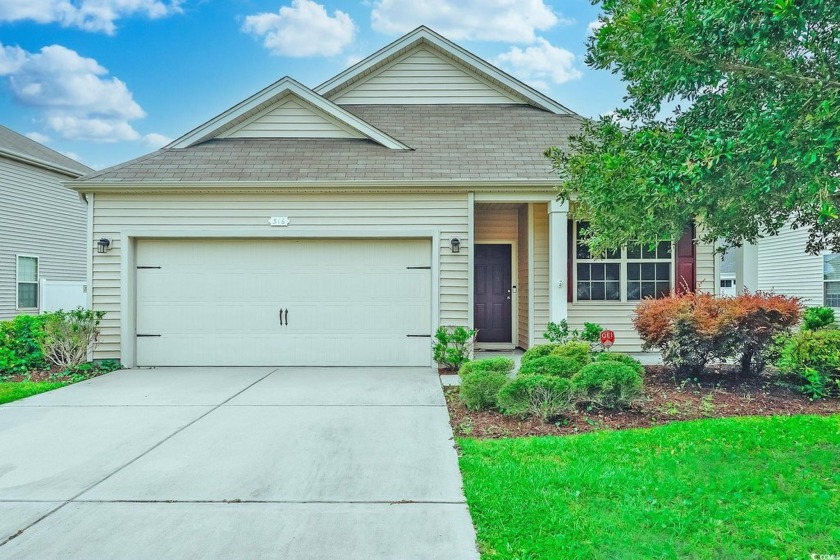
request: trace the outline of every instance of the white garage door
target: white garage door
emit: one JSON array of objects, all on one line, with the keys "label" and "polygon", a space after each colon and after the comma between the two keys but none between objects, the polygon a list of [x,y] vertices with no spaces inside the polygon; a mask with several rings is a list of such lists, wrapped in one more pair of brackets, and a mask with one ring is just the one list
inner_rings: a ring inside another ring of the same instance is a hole
[{"label": "white garage door", "polygon": [[236,365],[302,365],[430,366],[430,338],[431,320],[431,244],[429,240],[245,239],[139,239],[136,250],[137,274],[137,364],[141,366]]}]

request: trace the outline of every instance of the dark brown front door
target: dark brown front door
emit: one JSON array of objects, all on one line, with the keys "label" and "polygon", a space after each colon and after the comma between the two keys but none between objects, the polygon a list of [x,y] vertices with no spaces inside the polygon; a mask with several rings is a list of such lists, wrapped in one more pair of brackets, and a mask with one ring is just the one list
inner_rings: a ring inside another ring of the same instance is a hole
[{"label": "dark brown front door", "polygon": [[475,327],[478,331],[477,340],[481,342],[491,342],[512,343],[512,306],[511,291],[512,287],[511,270],[512,258],[510,245],[496,244],[480,244],[476,246],[474,275],[475,287],[474,299],[475,305],[474,313]]}]

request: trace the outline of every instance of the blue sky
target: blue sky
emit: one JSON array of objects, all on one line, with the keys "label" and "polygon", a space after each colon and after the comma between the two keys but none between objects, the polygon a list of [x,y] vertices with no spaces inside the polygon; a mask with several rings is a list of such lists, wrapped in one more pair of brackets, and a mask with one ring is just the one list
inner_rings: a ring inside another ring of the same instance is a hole
[{"label": "blue sky", "polygon": [[297,0],[0,0],[0,123],[98,169],[147,153],[202,123],[287,74],[312,88],[422,23],[546,93],[583,116],[596,116],[619,107],[625,90],[619,80],[608,72],[591,70],[584,65],[585,41],[599,12],[588,0],[368,0],[360,2]]}]

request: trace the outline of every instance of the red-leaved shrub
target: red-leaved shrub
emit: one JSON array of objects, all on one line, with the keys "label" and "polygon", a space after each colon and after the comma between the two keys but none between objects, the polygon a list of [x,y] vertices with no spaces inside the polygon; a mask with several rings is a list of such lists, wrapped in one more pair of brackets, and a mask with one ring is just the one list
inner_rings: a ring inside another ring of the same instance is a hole
[{"label": "red-leaved shrub", "polygon": [[633,320],[636,329],[643,341],[645,349],[656,348],[662,352],[663,361],[674,366],[680,374],[698,375],[711,360],[739,359],[742,373],[759,372],[764,366],[766,349],[775,336],[790,329],[799,319],[801,307],[798,299],[758,292],[752,294],[745,292],[732,298],[718,298],[706,293],[690,292],[661,299],[645,299],[637,306]]}]

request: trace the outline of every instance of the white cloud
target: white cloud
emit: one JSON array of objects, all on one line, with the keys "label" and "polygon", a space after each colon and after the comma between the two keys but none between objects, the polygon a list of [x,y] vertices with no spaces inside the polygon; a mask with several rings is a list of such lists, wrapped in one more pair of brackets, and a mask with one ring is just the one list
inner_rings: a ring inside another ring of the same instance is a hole
[{"label": "white cloud", "polygon": [[146,112],[135,102],[126,84],[115,77],[108,77],[108,71],[93,59],[80,56],[77,52],[58,45],[43,47],[39,53],[31,53],[15,47],[4,47],[0,43],[0,75],[6,78],[7,84],[15,100],[24,105],[42,110],[46,127],[66,139],[108,142],[139,139],[140,135],[128,122],[144,117]]},{"label": "white cloud", "polygon": [[55,23],[65,27],[74,27],[89,31],[113,34],[116,29],[115,20],[138,14],[151,18],[158,18],[181,12],[182,0],[88,0],[0,0],[0,21],[12,22],[24,20],[29,20],[44,24]]},{"label": "white cloud", "polygon": [[36,142],[43,144],[49,143],[52,139],[50,137],[44,134],[40,133],[36,131],[23,134],[28,138]]},{"label": "white cloud", "polygon": [[292,0],[292,6],[282,6],[277,13],[260,13],[247,16],[242,27],[243,31],[262,39],[264,46],[276,55],[295,57],[328,56],[338,55],[353,42],[357,28],[348,14],[337,9],[331,18],[322,4],[309,0]]},{"label": "white cloud", "polygon": [[536,41],[536,31],[544,31],[560,23],[568,24],[572,21],[559,15],[541,0],[375,0],[371,16],[373,30],[389,34],[403,34],[423,24],[453,40],[480,40],[528,43]]},{"label": "white cloud", "polygon": [[583,73],[575,67],[576,58],[573,53],[565,49],[553,46],[546,39],[538,38],[535,45],[522,49],[518,47],[513,47],[508,51],[500,55],[495,59],[495,63],[520,79],[539,89],[547,90],[550,83],[560,84],[581,78]]},{"label": "white cloud", "polygon": [[349,68],[364,59],[364,57],[356,55],[352,55],[348,56],[345,62],[345,67]]},{"label": "white cloud", "polygon": [[143,138],[143,143],[147,146],[151,148],[156,149],[160,148],[172,142],[172,139],[164,135],[157,133],[148,133]]},{"label": "white cloud", "polygon": [[596,20],[590,21],[587,25],[587,36],[591,36],[595,34],[596,31],[605,25],[604,21],[597,19]]}]

